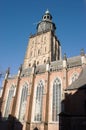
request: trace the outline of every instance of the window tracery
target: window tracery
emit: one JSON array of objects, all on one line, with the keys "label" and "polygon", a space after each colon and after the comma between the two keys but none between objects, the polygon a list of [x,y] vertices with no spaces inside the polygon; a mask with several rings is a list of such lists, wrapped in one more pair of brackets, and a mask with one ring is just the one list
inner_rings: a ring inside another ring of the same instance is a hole
[{"label": "window tracery", "polygon": [[29,84],[25,83],[22,89],[21,98],[20,105],[19,118],[20,121],[23,121],[25,116],[26,106],[28,93],[28,85]]},{"label": "window tracery", "polygon": [[73,83],[77,78],[78,80],[78,73],[74,73],[71,78],[71,83]]},{"label": "window tracery", "polygon": [[53,94],[52,99],[53,97],[52,102],[52,121],[56,121],[54,122],[58,121],[59,117],[58,115],[61,110],[61,83],[59,79],[57,77],[54,81],[53,86]]},{"label": "window tracery", "polygon": [[37,86],[36,91],[36,97],[35,101],[36,99],[35,104],[35,110],[34,121],[41,121],[42,119],[42,111],[43,97],[43,91],[44,87],[43,82],[41,79]]},{"label": "window tracery", "polygon": [[6,105],[4,117],[8,117],[8,116],[10,113],[11,104],[13,96],[15,96],[16,91],[15,93],[16,89],[15,85],[12,85],[9,91],[7,100]]}]

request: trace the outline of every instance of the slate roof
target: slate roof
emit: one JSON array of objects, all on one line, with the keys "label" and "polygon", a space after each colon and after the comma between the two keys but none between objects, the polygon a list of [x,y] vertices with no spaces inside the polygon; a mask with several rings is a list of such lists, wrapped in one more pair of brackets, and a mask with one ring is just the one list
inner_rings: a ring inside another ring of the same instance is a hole
[{"label": "slate roof", "polygon": [[63,68],[62,60],[58,60],[58,61],[51,62],[50,65],[50,71],[55,71],[59,70]]},{"label": "slate roof", "polygon": [[46,65],[44,64],[45,65],[40,65],[36,67],[35,73],[37,74],[46,72]]},{"label": "slate roof", "polygon": [[[82,65],[81,60],[81,56],[73,56],[75,57],[67,58],[67,69],[70,68],[80,66]],[[50,62],[50,72],[57,71],[59,71],[63,69],[63,59],[59,60]],[[35,69],[35,74],[39,74],[47,72],[46,71],[46,64],[42,64],[44,65],[37,65]],[[22,69],[21,76],[22,77],[31,75],[32,71],[32,67],[29,68],[29,67],[25,69]],[[12,75],[14,76],[10,76],[7,78],[12,79],[17,77],[17,75]]]},{"label": "slate roof", "polygon": [[27,76],[31,74],[32,70],[32,68],[26,68],[28,69],[22,70],[21,76]]},{"label": "slate roof", "polygon": [[[81,63],[81,57],[79,56],[74,56],[76,57],[68,58],[67,61],[67,67],[70,68],[78,66],[79,66],[83,65]],[[62,69],[63,69],[63,60],[57,60],[59,61],[54,61],[50,63],[50,72],[54,71],[58,71]],[[40,65],[36,66],[35,70],[35,74],[45,73],[46,71],[46,64],[42,64],[44,65]],[[31,74],[32,70],[32,68],[28,68],[24,70],[23,69],[21,76],[27,76]]]},{"label": "slate roof", "polygon": [[76,66],[81,66],[82,65],[81,60],[81,56],[77,56],[69,58],[67,60],[67,66],[70,68]]},{"label": "slate roof", "polygon": [[69,86],[66,90],[72,90],[82,88],[86,88],[86,66],[84,67],[83,68],[78,79]]}]

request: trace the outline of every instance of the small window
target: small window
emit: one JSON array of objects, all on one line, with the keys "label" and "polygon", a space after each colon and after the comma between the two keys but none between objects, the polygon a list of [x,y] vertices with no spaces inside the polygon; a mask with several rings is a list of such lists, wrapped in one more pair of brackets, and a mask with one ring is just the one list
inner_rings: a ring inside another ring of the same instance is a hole
[{"label": "small window", "polygon": [[38,51],[38,55],[40,55],[40,48]]},{"label": "small window", "polygon": [[29,68],[31,65],[32,64],[29,64]]},{"label": "small window", "polygon": [[49,16],[47,16],[47,19],[49,19]]},{"label": "small window", "polygon": [[39,63],[39,61],[37,61],[37,66]]},{"label": "small window", "polygon": [[44,63],[46,63],[46,60],[44,60]]},{"label": "small window", "polygon": [[46,46],[45,48],[45,53],[46,51]]},{"label": "small window", "polygon": [[46,16],[44,16],[44,19],[46,19]]}]

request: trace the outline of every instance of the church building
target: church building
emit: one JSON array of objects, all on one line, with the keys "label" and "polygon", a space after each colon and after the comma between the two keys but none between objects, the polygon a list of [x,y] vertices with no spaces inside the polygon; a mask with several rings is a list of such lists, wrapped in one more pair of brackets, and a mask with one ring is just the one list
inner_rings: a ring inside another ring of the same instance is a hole
[{"label": "church building", "polygon": [[58,38],[55,33],[56,27],[55,23],[53,23],[52,18],[52,16],[48,10],[47,10],[42,17],[42,20],[38,23],[36,28],[37,32],[29,37],[28,45],[26,51],[24,61],[24,63],[19,67],[18,72],[16,75],[10,76],[10,69],[7,70],[5,76],[2,87],[3,89],[0,99],[0,129],[7,130],[81,130],[82,127],[85,130],[86,126],[86,56],[83,49],[82,51],[81,49],[80,55],[68,58],[67,57],[65,53],[63,57],[62,58],[61,46],[60,42]]}]

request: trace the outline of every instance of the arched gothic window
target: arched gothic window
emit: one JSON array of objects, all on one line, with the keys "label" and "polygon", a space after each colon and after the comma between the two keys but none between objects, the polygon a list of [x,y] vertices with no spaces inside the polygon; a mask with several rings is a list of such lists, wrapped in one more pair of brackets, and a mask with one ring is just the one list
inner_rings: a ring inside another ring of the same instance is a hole
[{"label": "arched gothic window", "polygon": [[42,111],[43,97],[43,91],[44,87],[43,82],[41,79],[40,82],[39,82],[37,87],[36,90],[36,97],[35,101],[36,99],[35,104],[35,111],[34,120],[37,121],[41,121],[42,119]]},{"label": "arched gothic window", "polygon": [[10,112],[11,105],[12,97],[16,95],[14,95],[15,93],[15,89],[17,88],[13,85],[12,85],[9,91],[7,100],[5,112],[4,117],[8,117],[8,116]]},{"label": "arched gothic window", "polygon": [[61,83],[59,79],[57,77],[54,81],[53,86],[53,94],[52,99],[53,97],[52,102],[52,121],[56,121],[54,122],[58,121],[59,117],[58,113],[59,114],[61,110]]},{"label": "arched gothic window", "polygon": [[77,78],[78,80],[78,73],[74,73],[72,76],[71,81],[71,83],[75,81]]},{"label": "arched gothic window", "polygon": [[20,121],[23,121],[24,119],[26,108],[27,99],[28,93],[28,85],[29,84],[25,83],[22,89],[21,98],[20,105],[19,118]]}]

